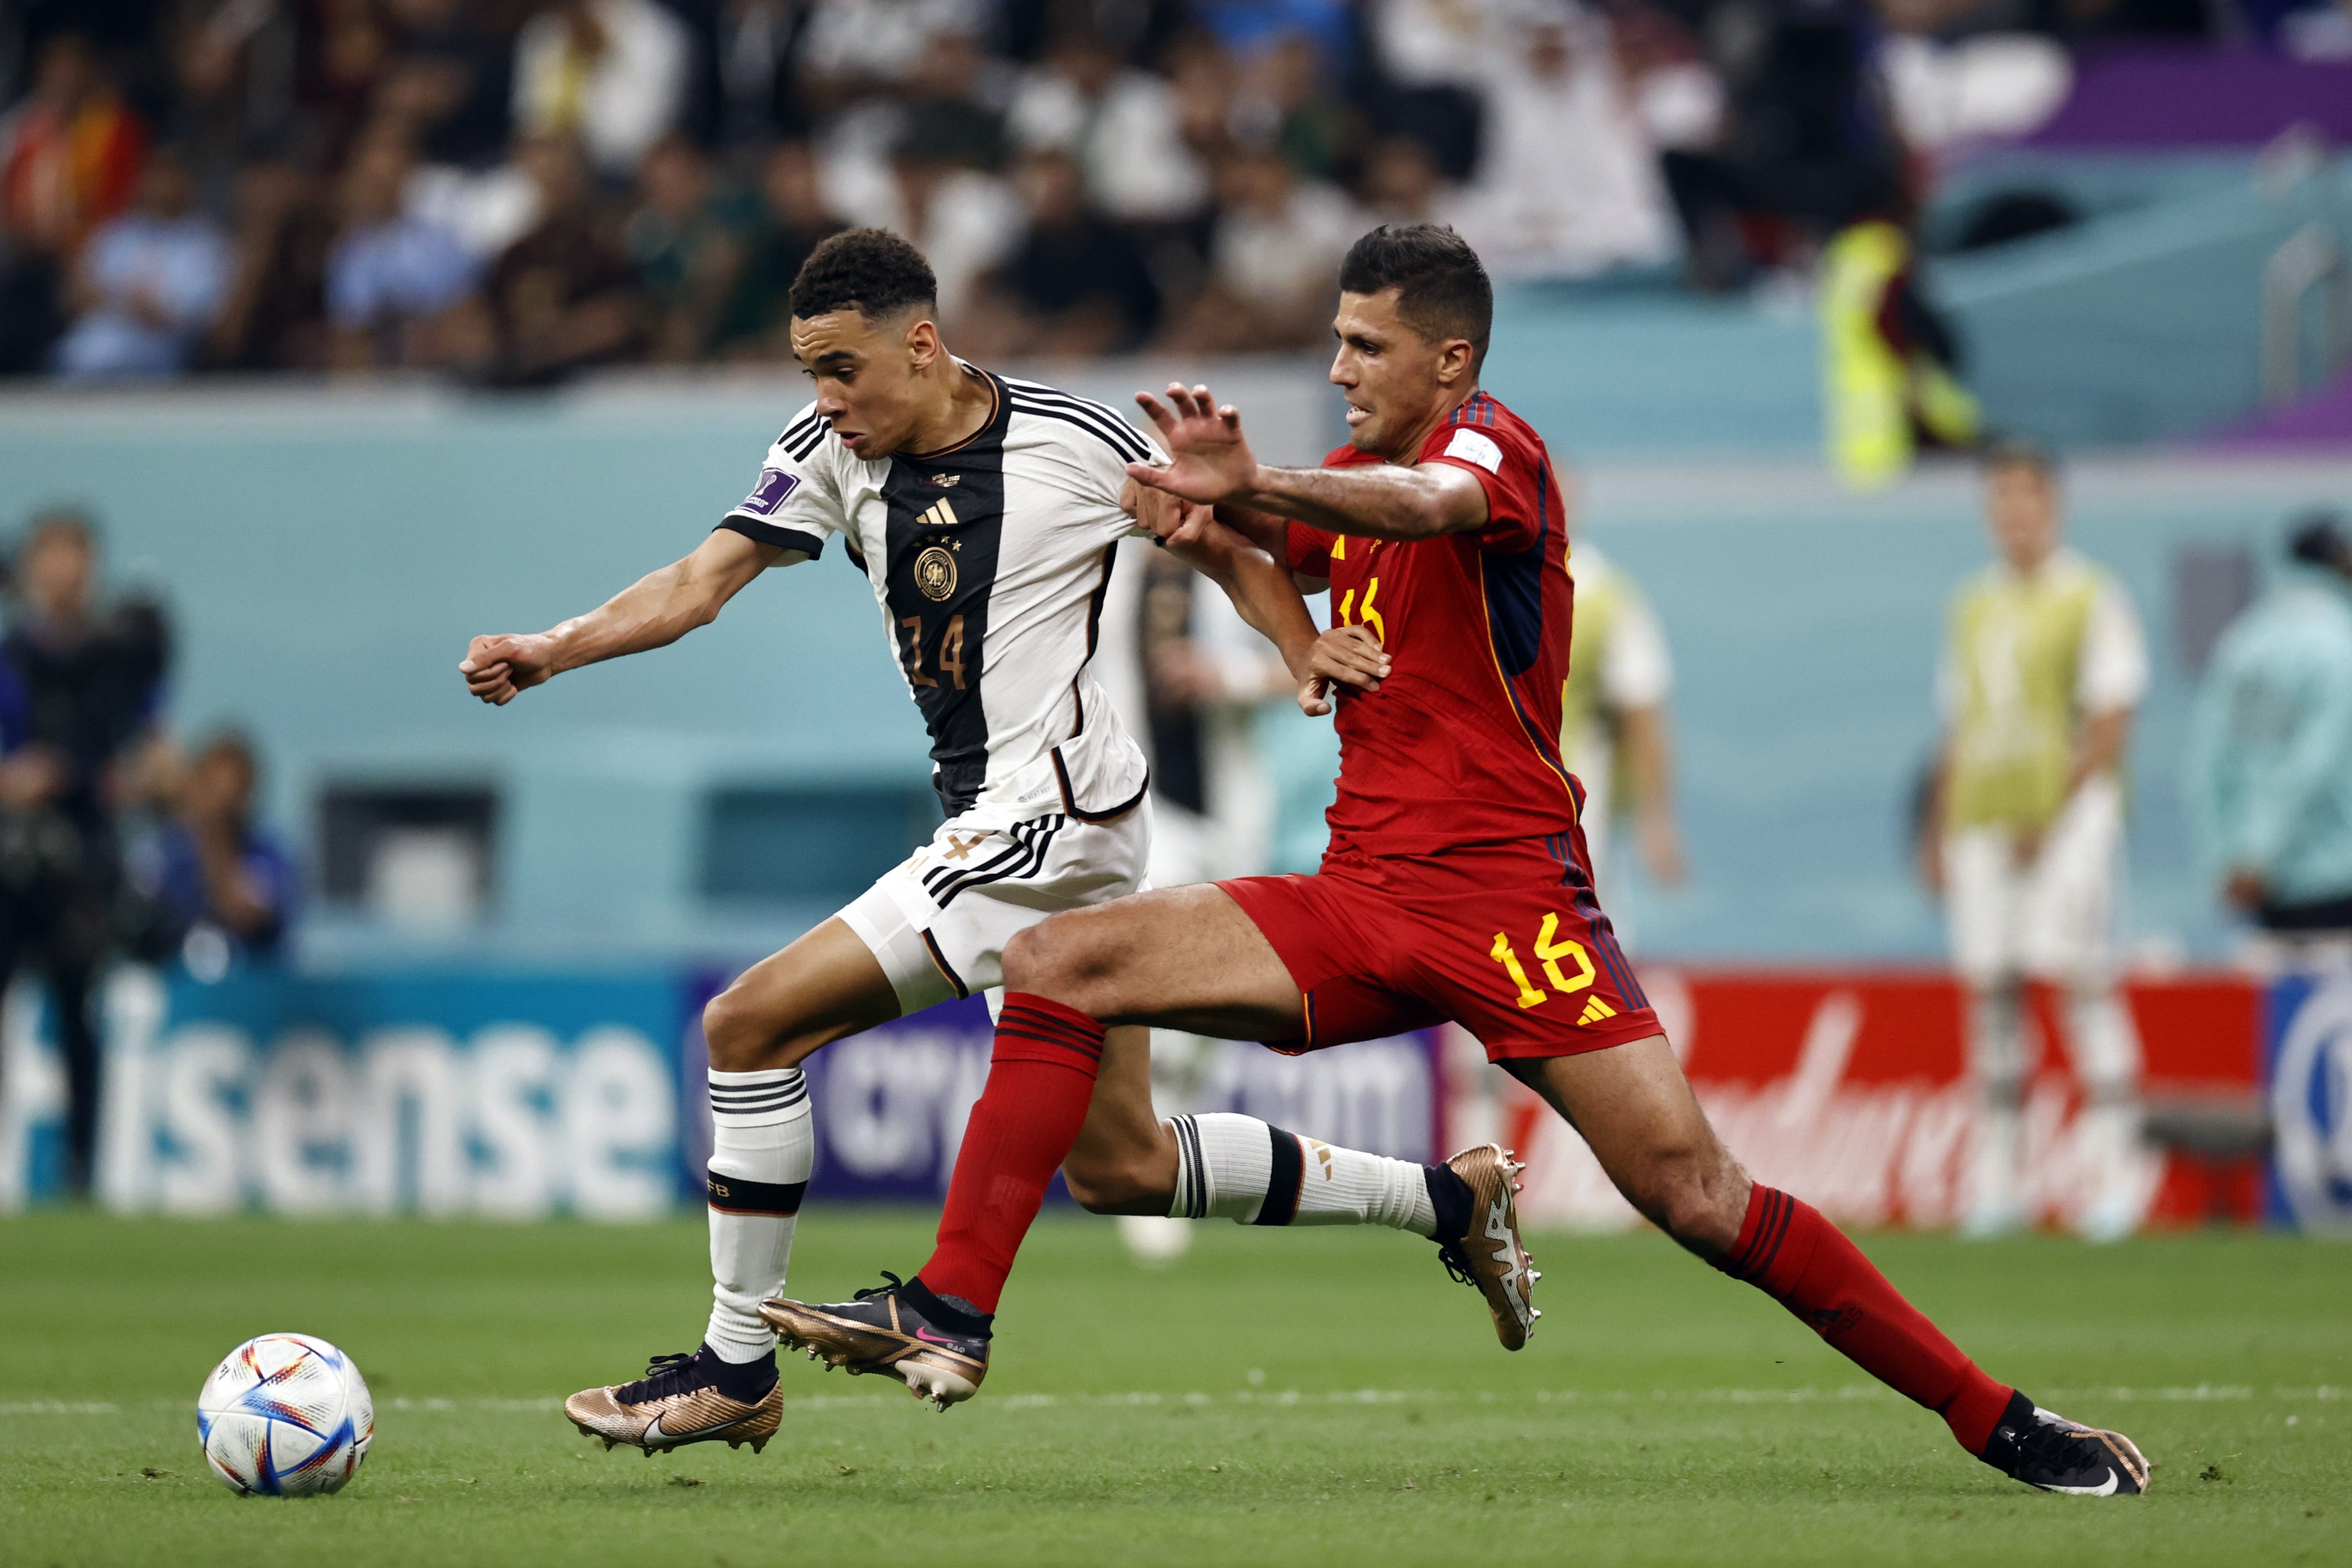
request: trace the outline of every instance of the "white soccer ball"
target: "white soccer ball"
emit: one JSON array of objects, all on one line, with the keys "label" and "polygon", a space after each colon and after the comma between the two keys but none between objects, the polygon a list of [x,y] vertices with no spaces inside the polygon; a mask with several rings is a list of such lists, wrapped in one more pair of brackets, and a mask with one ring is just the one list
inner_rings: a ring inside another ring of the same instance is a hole
[{"label": "white soccer ball", "polygon": [[219,1480],[240,1495],[297,1496],[334,1493],[359,1471],[373,1437],[373,1400],[366,1385],[348,1355],[321,1339],[296,1333],[270,1333],[248,1341],[230,1353],[207,1377],[198,1399],[198,1431],[207,1463]]}]

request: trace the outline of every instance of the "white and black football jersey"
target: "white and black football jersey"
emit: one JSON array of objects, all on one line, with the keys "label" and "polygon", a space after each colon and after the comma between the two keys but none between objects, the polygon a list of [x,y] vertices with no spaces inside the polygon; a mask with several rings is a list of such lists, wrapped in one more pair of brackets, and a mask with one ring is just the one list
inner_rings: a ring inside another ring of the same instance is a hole
[{"label": "white and black football jersey", "polygon": [[950,450],[865,461],[845,448],[813,403],[795,416],[769,451],[756,486],[719,525],[789,551],[780,565],[820,556],[835,537],[871,583],[898,664],[929,729],[935,786],[950,818],[980,802],[1027,798],[1049,772],[1066,811],[1093,821],[1130,810],[1148,788],[1147,761],[1087,670],[1118,541],[1144,530],[1119,507],[1129,461],[1165,462],[1154,444],[1107,406],[1034,383],[964,368],[990,381],[996,406],[982,430]]}]

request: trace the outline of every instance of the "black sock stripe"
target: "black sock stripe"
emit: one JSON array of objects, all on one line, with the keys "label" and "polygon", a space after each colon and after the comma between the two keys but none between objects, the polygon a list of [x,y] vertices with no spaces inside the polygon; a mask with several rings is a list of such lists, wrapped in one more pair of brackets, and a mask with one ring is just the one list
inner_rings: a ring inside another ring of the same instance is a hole
[{"label": "black sock stripe", "polygon": [[1007,1003],[1001,1009],[999,1028],[1015,1024],[1032,1031],[1058,1032],[1076,1040],[1081,1040],[1098,1044],[1107,1031],[1104,1026],[1090,1019],[1082,1023],[1054,1013],[1015,1003]]},{"label": "black sock stripe", "polygon": [[1174,1117],[1171,1125],[1180,1146],[1180,1172],[1181,1178],[1177,1197],[1182,1218],[1205,1218],[1204,1180],[1197,1124],[1191,1114]]},{"label": "black sock stripe", "polygon": [[1091,1063],[1099,1064],[1100,1046],[1090,1046],[1066,1039],[1031,1032],[1019,1029],[1001,1025],[998,1033],[1000,1039],[1008,1036],[1061,1049]]},{"label": "black sock stripe", "polygon": [[1784,1192],[1768,1188],[1766,1192],[1766,1210],[1761,1221],[1756,1243],[1744,1273],[1751,1281],[1761,1280],[1769,1271],[1784,1240],[1793,1216],[1793,1202]]},{"label": "black sock stripe", "polygon": [[706,1170],[708,1201],[710,1207],[728,1213],[790,1218],[799,1212],[808,1182],[783,1184],[764,1183]]},{"label": "black sock stripe", "polygon": [[1295,1220],[1300,1199],[1303,1178],[1303,1153],[1297,1135],[1269,1125],[1272,1159],[1267,1191],[1255,1225],[1288,1225]]}]

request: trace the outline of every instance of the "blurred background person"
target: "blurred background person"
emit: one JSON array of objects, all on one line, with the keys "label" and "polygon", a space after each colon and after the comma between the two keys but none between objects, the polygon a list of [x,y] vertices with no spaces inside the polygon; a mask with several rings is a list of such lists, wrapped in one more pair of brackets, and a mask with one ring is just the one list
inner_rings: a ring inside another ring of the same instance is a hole
[{"label": "blurred background person", "polygon": [[258,159],[239,171],[235,183],[231,275],[221,312],[207,336],[205,365],[218,371],[315,371],[324,369],[330,359],[331,330],[326,310],[326,274],[341,220],[315,182],[288,159],[274,155]]},{"label": "blurred background person", "polygon": [[342,226],[329,255],[323,287],[333,332],[331,363],[336,370],[432,366],[478,358],[478,330],[469,306],[478,268],[456,235],[436,220],[404,211],[402,197],[414,161],[396,133],[373,136],[358,148],[340,185]]},{"label": "blurred background person", "polygon": [[495,344],[491,378],[496,383],[513,386],[545,385],[588,366],[631,356],[642,343],[646,314],[635,272],[597,203],[578,143],[568,137],[544,134],[526,142],[520,158],[540,193],[541,215],[532,229],[501,253],[489,270],[483,287]]},{"label": "blurred background person", "polygon": [[1663,266],[1677,255],[1675,223],[1660,165],[1605,19],[1566,0],[1548,0],[1497,31],[1485,82],[1486,128],[1477,176],[1466,192],[1461,229],[1498,279],[1589,277],[1616,268]]},{"label": "blurred background person", "polygon": [[1673,684],[1672,663],[1662,627],[1640,586],[1581,534],[1573,541],[1570,564],[1575,585],[1575,612],[1561,730],[1563,760],[1585,789],[1584,823],[1592,876],[1602,898],[1608,898],[1614,835],[1619,820],[1630,819],[1645,870],[1662,886],[1679,885],[1686,871],[1674,806],[1675,770],[1668,704]]},{"label": "blurred background person", "polygon": [[715,180],[707,154],[683,136],[667,136],[648,152],[637,170],[638,204],[622,227],[622,242],[635,266],[649,314],[648,357],[661,362],[686,363],[706,355],[744,258],[743,233],[752,216],[748,200]]},{"label": "blurred background person", "polygon": [[515,37],[512,114],[517,130],[529,135],[576,137],[598,176],[618,183],[629,179],[646,152],[680,121],[691,58],[691,37],[675,14],[654,0],[558,0],[532,16]]},{"label": "blurred background person", "polygon": [[1688,277],[1692,285],[1710,291],[1742,287],[1759,272],[1803,271],[1830,235],[1865,216],[1902,205],[1907,183],[1902,147],[1885,104],[1872,48],[1874,16],[1860,0],[1722,0],[1705,14],[1710,61],[1724,87],[1724,113],[1710,141],[1668,150],[1663,158],[1665,177],[1683,225]]},{"label": "blurred background person", "polygon": [[8,630],[0,643],[0,994],[28,971],[46,979],[68,1078],[67,1186],[75,1195],[89,1191],[98,1121],[101,1059],[90,1004],[92,982],[112,940],[119,881],[116,800],[117,769],[152,741],[168,654],[163,622],[152,606],[131,601],[108,611],[98,601],[95,528],[83,514],[60,508],[34,518],[11,573]]},{"label": "blurred background person", "polygon": [[1969,994],[1970,1063],[1983,1103],[1964,1231],[1985,1236],[2017,1228],[2028,1217],[2019,1182],[2022,1105],[2028,1071],[2024,987],[2029,978],[2059,988],[2068,1002],[2067,1035],[2086,1107],[2081,1119],[2085,1190],[2066,1195],[2063,1206],[2088,1238],[2115,1240],[2135,1228],[2147,1196],[2139,1149],[2139,1040],[2116,984],[2110,948],[2122,866],[2125,762],[2132,719],[2149,683],[2148,660],[2134,605],[2112,574],[2063,545],[2062,494],[2053,456],[2025,443],[1994,447],[1983,465],[1987,524],[2000,560],[1963,586],[1953,601],[1938,680],[1944,734],[1928,795],[1920,872],[1945,900],[1952,962]]},{"label": "blurred background person", "polygon": [[173,375],[192,369],[207,330],[222,314],[232,274],[230,246],[215,220],[194,208],[191,175],[176,155],[158,152],[142,172],[135,206],[100,226],[83,246],[68,287],[74,320],[55,350],[54,368],[65,379]]},{"label": "blurred background person", "polygon": [[1161,298],[1141,249],[1128,232],[1087,208],[1083,172],[1075,158],[1058,148],[1046,147],[1024,157],[1015,177],[1027,215],[1024,230],[1013,252],[981,285],[987,308],[973,314],[975,353],[981,357],[1074,357],[1130,350],[1141,345],[1158,325]]},{"label": "blurred background person", "polygon": [[826,204],[816,156],[805,141],[787,141],[775,146],[761,165],[759,210],[753,218],[746,251],[714,330],[714,349],[724,358],[791,361],[789,289],[802,265],[824,238],[847,225]]},{"label": "blurred background person", "polygon": [[202,739],[184,758],[171,746],[157,746],[126,794],[157,818],[153,831],[135,836],[125,852],[125,873],[131,891],[155,911],[159,946],[175,953],[199,980],[216,981],[238,960],[273,960],[280,950],[299,899],[299,873],[285,844],[255,820],[259,768],[251,740],[235,729],[221,729]]},{"label": "blurred background person", "polygon": [[1207,284],[1168,346],[1180,352],[1225,352],[1319,346],[1329,335],[1339,260],[1364,227],[1360,214],[1344,192],[1326,183],[1303,182],[1276,146],[1249,141],[1233,149],[1216,175],[1219,206],[1210,246]]},{"label": "blurred background person", "polygon": [[26,373],[41,368],[66,324],[65,288],[85,241],[93,231],[131,204],[147,153],[150,132],[106,77],[91,41],[77,32],[53,35],[41,47],[28,94],[0,120],[0,373]]},{"label": "blurred background person", "polygon": [[2217,645],[2196,700],[2186,761],[2186,792],[2203,859],[2221,873],[2222,897],[2254,921],[2277,957],[2352,966],[2352,536],[2333,513],[2301,518],[2292,533],[2282,579],[2228,630]]}]

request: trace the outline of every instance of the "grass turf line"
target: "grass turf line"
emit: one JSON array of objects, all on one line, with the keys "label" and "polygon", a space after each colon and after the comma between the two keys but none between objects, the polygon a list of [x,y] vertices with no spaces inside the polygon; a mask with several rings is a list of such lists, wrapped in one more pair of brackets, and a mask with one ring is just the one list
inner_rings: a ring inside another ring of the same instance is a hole
[{"label": "grass turf line", "polygon": [[[707,1309],[703,1227],[126,1221],[46,1214],[0,1225],[0,1563],[760,1563],[869,1552],[949,1554],[958,1568],[996,1563],[1458,1563],[1483,1557],[1586,1563],[2318,1563],[2352,1561],[2352,1250],[2272,1237],[2185,1236],[2096,1249],[2052,1239],[1969,1246],[1933,1238],[1872,1238],[1873,1256],[1993,1373],[2077,1416],[2130,1431],[2160,1467],[2148,1499],[2105,1503],[2031,1494],[1958,1453],[1936,1418],[1878,1389],[1764,1298],[1699,1266],[1658,1238],[1538,1238],[1546,1320],[1526,1353],[1501,1353],[1474,1294],[1444,1281],[1424,1242],[1384,1233],[1201,1226],[1192,1252],[1168,1270],[1137,1269],[1104,1221],[1050,1218],[1033,1236],[1004,1305],[1003,1338],[982,1397],[940,1417],[884,1380],[830,1376],[787,1360],[785,1427],[762,1456],[700,1446],[651,1460],[579,1437],[553,1407],[573,1387],[635,1375],[649,1354],[691,1347]],[[207,1475],[194,1437],[193,1396],[214,1361],[242,1338],[275,1328],[321,1333],[352,1353],[378,1396],[378,1442],[359,1480],[336,1499],[235,1500]],[[795,1255],[795,1289],[830,1299],[926,1255],[928,1215],[812,1213]]]}]

